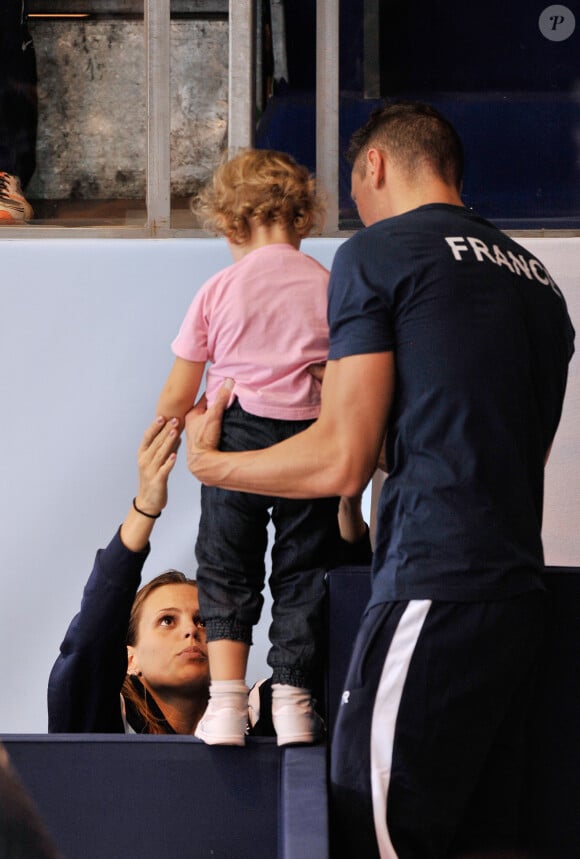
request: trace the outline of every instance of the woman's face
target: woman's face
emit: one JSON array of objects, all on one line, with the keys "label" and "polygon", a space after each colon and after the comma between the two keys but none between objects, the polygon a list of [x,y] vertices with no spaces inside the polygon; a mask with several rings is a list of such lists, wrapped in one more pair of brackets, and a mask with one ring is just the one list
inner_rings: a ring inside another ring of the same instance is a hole
[{"label": "woman's face", "polygon": [[197,588],[189,584],[176,583],[163,585],[153,590],[143,602],[137,628],[136,644],[128,647],[128,674],[140,674],[142,682],[153,691],[170,693],[198,689],[209,682],[209,675],[205,629],[201,625]]}]

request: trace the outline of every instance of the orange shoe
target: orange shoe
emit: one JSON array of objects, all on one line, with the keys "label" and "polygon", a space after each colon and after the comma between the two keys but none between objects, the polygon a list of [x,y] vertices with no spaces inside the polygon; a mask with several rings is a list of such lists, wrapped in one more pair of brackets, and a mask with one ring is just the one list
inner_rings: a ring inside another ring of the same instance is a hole
[{"label": "orange shoe", "polygon": [[32,208],[22,193],[20,181],[17,177],[5,172],[0,172],[0,225],[24,223],[32,218],[34,213]]}]

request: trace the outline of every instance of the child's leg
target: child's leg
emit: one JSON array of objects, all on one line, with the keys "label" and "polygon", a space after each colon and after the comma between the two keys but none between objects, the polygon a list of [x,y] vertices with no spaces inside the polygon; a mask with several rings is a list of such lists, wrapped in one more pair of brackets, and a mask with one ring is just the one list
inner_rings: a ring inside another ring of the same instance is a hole
[{"label": "child's leg", "polygon": [[238,680],[245,682],[246,671],[250,645],[243,641],[221,640],[208,641],[208,651],[211,681],[226,680]]},{"label": "child's leg", "polygon": [[272,554],[272,574],[270,580],[273,602],[270,638],[272,646],[267,660],[273,669],[272,717],[279,745],[315,742],[322,735],[322,723],[314,708],[312,689],[319,683],[323,656],[323,612],[326,593],[324,581],[326,570],[332,563],[339,537],[337,520],[338,498],[309,501],[291,501],[277,498],[272,517],[277,532]]},{"label": "child's leg", "polygon": [[208,707],[197,728],[195,735],[209,744],[244,745],[248,719],[248,690],[244,682],[253,626],[258,622],[263,602],[261,592],[265,578],[264,557],[267,540],[266,527],[269,517],[263,498],[228,492],[211,487],[202,487],[202,515],[196,548],[198,564],[197,580],[201,615],[205,620],[211,683]]},{"label": "child's leg", "polygon": [[231,745],[244,745],[248,719],[248,688],[245,683],[245,677],[249,648],[249,644],[240,641],[219,640],[208,643],[208,651],[211,677],[208,707],[195,732],[196,736],[208,744]]},{"label": "child's leg", "polygon": [[[208,707],[196,730],[196,736],[210,744],[244,745],[248,714],[248,690],[244,682],[253,626],[258,622],[263,601],[261,593],[265,577],[264,560],[266,538],[266,513],[245,511],[245,502],[240,493],[230,493],[211,487],[202,487],[202,514],[196,550],[199,565],[197,575],[200,611],[206,625],[210,676],[210,698]],[[248,532],[252,539],[244,537]]]}]

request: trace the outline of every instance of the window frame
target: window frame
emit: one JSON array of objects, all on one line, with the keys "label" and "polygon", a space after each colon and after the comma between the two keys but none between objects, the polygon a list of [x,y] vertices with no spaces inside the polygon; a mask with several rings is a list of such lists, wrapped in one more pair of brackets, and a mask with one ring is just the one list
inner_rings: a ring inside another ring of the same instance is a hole
[{"label": "window frame", "polygon": [[[57,224],[2,226],[0,239],[29,238],[146,238],[207,237],[207,233],[199,228],[171,228],[170,164],[170,0],[143,0],[147,113],[146,220],[143,225],[90,226],[61,226]],[[322,236],[347,238],[353,230],[339,230],[338,191],[339,163],[339,0],[317,0],[316,47],[316,175],[327,194],[327,218]],[[228,100],[228,147],[253,146],[256,93],[255,74],[256,40],[256,15],[258,4],[269,0],[228,0],[229,37]],[[580,235],[580,230],[539,229],[506,230],[506,234],[518,237],[571,237]],[[366,9],[372,9],[377,0],[365,0]],[[246,45],[248,50],[240,51],[239,45]],[[120,0],[128,5],[132,0]]]}]

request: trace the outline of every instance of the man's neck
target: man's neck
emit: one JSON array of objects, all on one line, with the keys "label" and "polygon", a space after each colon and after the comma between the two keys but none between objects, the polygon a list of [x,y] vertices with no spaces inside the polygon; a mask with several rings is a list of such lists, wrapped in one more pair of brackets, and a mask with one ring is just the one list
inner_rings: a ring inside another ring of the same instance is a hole
[{"label": "man's neck", "polygon": [[403,186],[391,195],[391,215],[399,215],[426,205],[437,204],[443,204],[464,207],[459,192],[453,187],[435,179],[429,182],[417,184],[416,186]]}]

